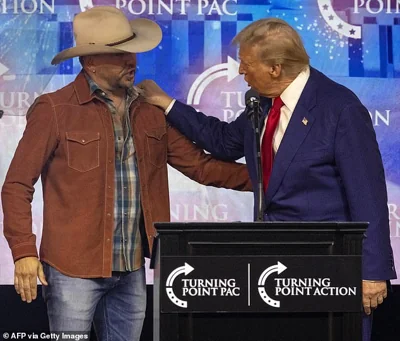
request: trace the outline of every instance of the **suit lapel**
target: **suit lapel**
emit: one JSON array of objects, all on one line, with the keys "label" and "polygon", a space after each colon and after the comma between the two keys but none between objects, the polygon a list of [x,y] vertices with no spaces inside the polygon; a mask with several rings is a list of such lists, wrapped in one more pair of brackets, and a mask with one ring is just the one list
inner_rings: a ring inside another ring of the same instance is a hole
[{"label": "suit lapel", "polygon": [[316,118],[310,113],[316,102],[316,90],[313,78],[315,70],[311,69],[311,75],[296,106],[274,160],[273,167],[267,191],[265,197],[265,207],[268,207],[272,198],[280,186],[288,168],[299,148],[308,134]]}]

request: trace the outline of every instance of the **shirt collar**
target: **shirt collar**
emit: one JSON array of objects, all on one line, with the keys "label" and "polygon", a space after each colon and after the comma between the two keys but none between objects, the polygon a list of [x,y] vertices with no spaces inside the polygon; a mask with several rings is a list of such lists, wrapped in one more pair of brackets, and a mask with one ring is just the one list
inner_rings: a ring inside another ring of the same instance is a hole
[{"label": "shirt collar", "polygon": [[308,65],[283,92],[280,96],[285,106],[292,112],[294,112],[294,110],[304,89],[307,82],[310,76],[310,68]]},{"label": "shirt collar", "polygon": [[[84,73],[89,85],[90,93],[92,95],[94,94],[101,97],[106,100],[110,101],[110,99],[107,95],[89,75],[86,72]],[[139,97],[139,91],[137,87],[133,85],[131,87],[127,89],[127,94],[129,101],[133,101]]]}]

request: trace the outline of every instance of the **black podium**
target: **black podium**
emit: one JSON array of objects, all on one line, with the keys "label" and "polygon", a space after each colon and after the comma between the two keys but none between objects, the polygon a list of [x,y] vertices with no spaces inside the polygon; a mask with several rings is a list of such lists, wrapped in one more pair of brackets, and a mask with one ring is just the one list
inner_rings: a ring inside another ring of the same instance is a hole
[{"label": "black podium", "polygon": [[340,341],[361,341],[362,312],[361,285],[361,258],[363,234],[369,223],[266,222],[262,223],[160,223],[154,224],[159,234],[155,241],[152,263],[154,270],[154,341]]}]

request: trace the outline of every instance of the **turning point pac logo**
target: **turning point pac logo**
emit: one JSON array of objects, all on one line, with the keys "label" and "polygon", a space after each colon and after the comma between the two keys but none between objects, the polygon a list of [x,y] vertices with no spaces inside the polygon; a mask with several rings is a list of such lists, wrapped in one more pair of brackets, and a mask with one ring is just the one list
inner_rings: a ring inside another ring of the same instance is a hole
[{"label": "turning point pac logo", "polygon": [[185,262],[184,266],[179,267],[172,271],[168,277],[166,283],[166,291],[168,296],[171,301],[172,302],[179,307],[186,308],[187,308],[187,301],[184,301],[178,298],[175,294],[172,287],[174,281],[176,277],[182,274],[186,276],[194,270],[195,269],[188,264],[186,263]]},{"label": "turning point pac logo", "polygon": [[[240,296],[240,288],[236,284],[236,279],[232,278],[182,278],[179,287],[180,295],[184,297],[227,297]],[[179,275],[183,274],[186,276],[196,269],[187,263],[183,266],[177,267],[170,273],[166,281],[166,292],[169,299],[172,303],[181,308],[188,308],[188,302],[177,297],[173,290],[174,281]]]}]

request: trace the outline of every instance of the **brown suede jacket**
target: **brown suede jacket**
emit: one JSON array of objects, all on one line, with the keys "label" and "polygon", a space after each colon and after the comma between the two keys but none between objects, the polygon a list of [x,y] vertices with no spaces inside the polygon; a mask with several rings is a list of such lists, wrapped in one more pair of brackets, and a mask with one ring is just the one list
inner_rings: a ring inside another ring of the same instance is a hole
[{"label": "brown suede jacket", "polygon": [[[90,93],[89,84],[81,72],[74,81],[56,92],[40,96],[28,111],[26,128],[17,148],[2,189],[2,200],[4,216],[4,234],[8,241],[14,260],[29,256],[37,256],[36,237],[32,232],[31,202],[33,198],[34,185],[41,175],[44,203],[43,229],[40,250],[40,258],[68,276],[87,278],[111,276],[114,220],[114,136],[111,116],[106,104]],[[141,204],[143,209],[145,232],[143,236],[144,246],[148,257],[156,231],[153,226],[154,222],[170,221],[167,163],[189,177],[201,184],[240,190],[252,190],[246,166],[238,164],[215,160],[198,148],[175,129],[168,125],[162,110],[143,102],[140,97],[131,104],[130,115],[140,181]]]}]

